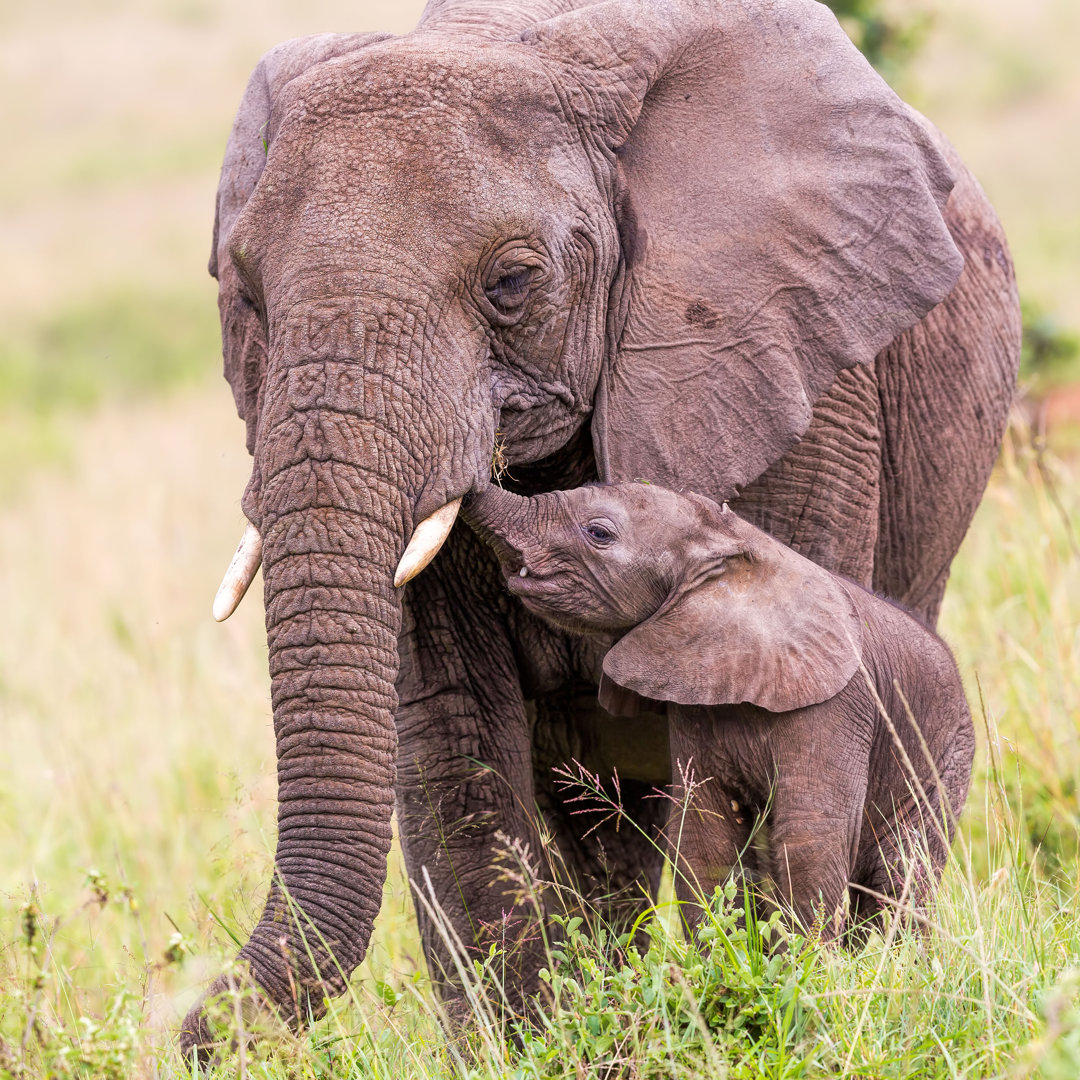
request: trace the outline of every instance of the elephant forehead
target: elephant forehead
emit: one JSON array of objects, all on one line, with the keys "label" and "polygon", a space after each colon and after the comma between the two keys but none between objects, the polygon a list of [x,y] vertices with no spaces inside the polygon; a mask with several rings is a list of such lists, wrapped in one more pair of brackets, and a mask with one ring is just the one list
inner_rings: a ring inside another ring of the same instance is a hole
[{"label": "elephant forehead", "polygon": [[607,497],[621,504],[632,517],[641,522],[653,521],[671,531],[688,531],[701,526],[703,513],[696,504],[679,494],[666,488],[645,482],[635,481],[616,484],[607,489]]},{"label": "elephant forehead", "polygon": [[556,90],[544,70],[523,47],[398,40],[319,64],[287,87],[279,120],[279,135],[301,139],[313,151],[323,147],[336,162],[349,159],[369,176],[399,176],[407,168],[411,184],[417,182],[416,165],[422,166],[424,178],[438,176],[482,182],[486,175],[505,180],[528,173],[533,185],[557,146],[566,142],[567,129]]}]

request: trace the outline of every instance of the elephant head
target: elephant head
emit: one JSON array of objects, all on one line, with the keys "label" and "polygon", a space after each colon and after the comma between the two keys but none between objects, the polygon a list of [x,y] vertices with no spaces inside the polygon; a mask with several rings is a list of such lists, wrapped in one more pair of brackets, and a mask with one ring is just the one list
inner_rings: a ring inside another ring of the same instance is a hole
[{"label": "elephant head", "polygon": [[[276,873],[264,914],[242,953],[267,995],[290,1016],[316,1010],[362,958],[379,902],[390,840],[401,585],[446,538],[460,496],[488,478],[496,430],[511,465],[549,457],[589,423],[599,472],[606,480],[640,475],[673,485],[691,469],[698,489],[720,501],[782,455],[808,427],[813,403],[842,368],[866,362],[949,293],[962,264],[942,217],[952,175],[922,125],[861,58],[827,10],[810,0],[616,0],[580,5],[570,0],[436,0],[410,36],[327,35],[284,43],[262,59],[247,88],[225,153],[210,270],[218,279],[226,374],[246,429],[254,468],[241,505],[252,526],[223,586],[215,614],[227,616],[262,559],[280,784]],[[193,1012],[186,1045],[207,1035]]]},{"label": "elephant head", "polygon": [[772,712],[788,712],[824,702],[843,690],[858,668],[862,635],[855,607],[839,579],[710,499],[638,482],[583,487],[524,498],[490,484],[470,498],[466,514],[471,526],[495,548],[510,592],[542,619],[573,633],[601,635],[612,640],[604,658],[599,700],[614,715],[637,715],[643,702],[709,706],[748,702]]}]

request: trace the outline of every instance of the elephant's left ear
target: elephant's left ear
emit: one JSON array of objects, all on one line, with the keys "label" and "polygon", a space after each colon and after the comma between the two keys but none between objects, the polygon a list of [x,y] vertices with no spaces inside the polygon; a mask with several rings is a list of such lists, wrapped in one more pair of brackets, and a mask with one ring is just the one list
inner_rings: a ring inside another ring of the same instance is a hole
[{"label": "elephant's left ear", "polygon": [[621,187],[616,203],[632,221],[627,314],[599,387],[593,426],[599,467],[608,481],[644,475],[675,488],[693,478],[696,489],[721,501],[758,476],[806,432],[815,400],[829,388],[839,370],[869,361],[899,333],[913,325],[950,292],[964,263],[941,216],[954,179],[928,132],[857,51],[827,8],[810,0],[609,0],[577,9],[542,24],[527,38],[556,69],[584,129],[598,135],[616,156]]},{"label": "elephant's left ear", "polygon": [[748,702],[777,713],[809,707],[835,697],[855,675],[861,659],[863,635],[858,613],[845,586],[838,578],[746,524],[740,527],[758,537],[747,552],[728,559],[719,575],[703,581],[623,636],[604,658],[600,703],[615,715],[633,715],[639,700],[710,706]]},{"label": "elephant's left ear", "polygon": [[340,57],[385,40],[390,34],[322,34],[288,40],[274,47],[262,57],[249,80],[228,139],[217,192],[209,273],[219,281],[219,300],[225,375],[232,388],[239,416],[246,421],[248,452],[254,454],[259,396],[265,374],[267,346],[265,331],[256,309],[244,297],[237,272],[227,253],[232,231],[262,175],[273,136],[275,106],[284,89],[293,80],[320,63]]}]

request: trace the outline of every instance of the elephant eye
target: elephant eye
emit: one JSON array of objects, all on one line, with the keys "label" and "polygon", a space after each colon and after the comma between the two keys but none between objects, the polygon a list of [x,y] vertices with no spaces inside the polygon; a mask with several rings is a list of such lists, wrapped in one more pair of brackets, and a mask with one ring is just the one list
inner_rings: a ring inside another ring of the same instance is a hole
[{"label": "elephant eye", "polygon": [[583,534],[596,544],[602,546],[607,546],[616,539],[616,535],[605,525],[598,522],[590,522],[582,527]]},{"label": "elephant eye", "polygon": [[494,307],[502,313],[512,313],[523,306],[528,296],[530,283],[534,273],[533,268],[521,267],[506,273],[502,273],[485,287],[485,294]]}]

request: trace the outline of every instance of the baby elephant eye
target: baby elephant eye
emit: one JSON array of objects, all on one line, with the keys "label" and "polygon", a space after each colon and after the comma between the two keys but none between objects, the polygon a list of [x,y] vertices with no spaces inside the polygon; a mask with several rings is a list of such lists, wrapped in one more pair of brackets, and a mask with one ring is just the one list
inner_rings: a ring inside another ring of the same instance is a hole
[{"label": "baby elephant eye", "polygon": [[583,531],[588,538],[598,544],[605,545],[610,543],[616,539],[615,534],[602,524],[593,522],[583,526]]}]

